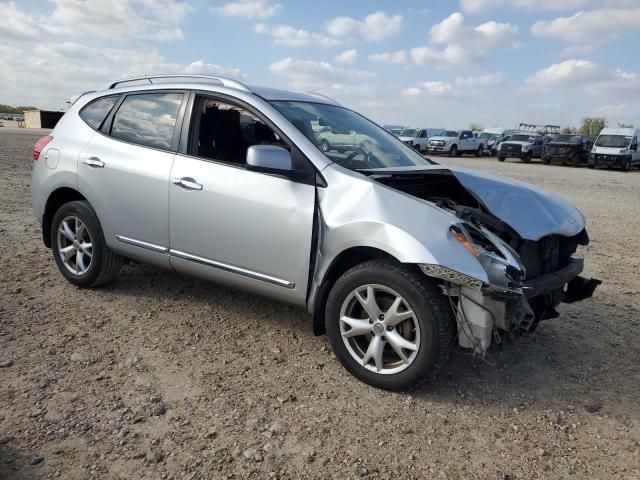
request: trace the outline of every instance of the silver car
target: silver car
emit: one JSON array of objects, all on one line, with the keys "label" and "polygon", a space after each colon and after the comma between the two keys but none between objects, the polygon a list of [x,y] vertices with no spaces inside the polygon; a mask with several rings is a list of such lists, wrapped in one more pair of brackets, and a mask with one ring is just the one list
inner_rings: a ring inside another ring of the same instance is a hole
[{"label": "silver car", "polygon": [[[228,78],[188,76],[153,76],[111,83],[102,90],[81,95],[52,131],[35,145],[32,187],[33,210],[42,227],[44,241],[65,279],[80,287],[97,287],[114,279],[125,259],[134,259],[247,290],[306,308],[312,313],[314,334],[327,334],[338,359],[356,377],[379,388],[402,389],[435,375],[447,362],[456,343],[481,355],[509,334],[531,332],[541,320],[556,317],[559,302],[574,302],[591,296],[599,281],[580,277],[584,262],[572,257],[578,246],[589,243],[582,214],[568,203],[534,187],[506,179],[433,163],[363,116],[321,95],[246,86]],[[322,151],[313,125],[372,139],[368,148],[352,147]]]}]

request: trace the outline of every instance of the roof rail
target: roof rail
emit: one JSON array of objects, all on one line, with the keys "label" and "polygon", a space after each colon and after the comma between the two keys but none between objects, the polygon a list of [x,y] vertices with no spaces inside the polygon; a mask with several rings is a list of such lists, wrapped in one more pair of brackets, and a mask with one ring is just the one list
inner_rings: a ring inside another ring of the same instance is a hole
[{"label": "roof rail", "polygon": [[151,80],[164,79],[194,79],[211,80],[216,82],[220,85],[231,88],[233,88],[247,92],[251,92],[251,90],[244,84],[238,81],[224,77],[203,75],[183,74],[167,74],[165,75],[155,75],[135,77],[116,81],[108,84],[105,89],[112,89],[121,84],[137,81],[142,81],[146,80],[151,84],[155,83]]}]

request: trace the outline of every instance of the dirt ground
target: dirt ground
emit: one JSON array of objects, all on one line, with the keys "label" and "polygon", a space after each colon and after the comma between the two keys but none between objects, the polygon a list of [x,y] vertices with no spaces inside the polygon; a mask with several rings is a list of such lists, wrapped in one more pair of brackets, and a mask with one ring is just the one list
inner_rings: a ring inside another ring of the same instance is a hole
[{"label": "dirt ground", "polygon": [[354,380],[335,360],[324,337],[313,337],[308,313],[264,299],[143,265],[128,265],[113,284],[96,290],[79,290],[63,280],[41,239],[40,228],[32,216],[29,189],[32,146],[37,137],[28,131],[0,130],[0,449],[1,479],[112,479],[324,478],[547,479],[640,479],[640,172],[599,171],[467,157],[450,161],[537,184],[575,203],[587,217],[592,243],[579,251],[586,258],[586,274],[604,280],[592,300],[561,306],[561,318],[541,324],[535,333],[509,344],[485,359],[459,353],[441,378],[423,390],[402,394],[376,390]]}]

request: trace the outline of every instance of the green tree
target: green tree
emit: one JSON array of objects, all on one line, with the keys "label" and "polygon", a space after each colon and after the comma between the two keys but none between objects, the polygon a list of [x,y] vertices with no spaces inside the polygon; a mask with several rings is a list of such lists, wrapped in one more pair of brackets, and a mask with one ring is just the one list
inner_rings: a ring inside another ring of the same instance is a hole
[{"label": "green tree", "polygon": [[482,131],[484,130],[484,126],[482,124],[474,122],[471,122],[469,125],[469,130],[476,131]]},{"label": "green tree", "polygon": [[580,125],[578,132],[583,135],[597,136],[603,128],[605,128],[607,123],[604,118],[592,117],[586,117],[582,119],[581,127]]},{"label": "green tree", "polygon": [[618,122],[618,128],[634,128],[634,125],[632,124],[628,124],[620,122]]},{"label": "green tree", "polygon": [[561,129],[561,133],[564,134],[568,134],[568,135],[577,133],[577,131],[575,127],[566,126]]}]

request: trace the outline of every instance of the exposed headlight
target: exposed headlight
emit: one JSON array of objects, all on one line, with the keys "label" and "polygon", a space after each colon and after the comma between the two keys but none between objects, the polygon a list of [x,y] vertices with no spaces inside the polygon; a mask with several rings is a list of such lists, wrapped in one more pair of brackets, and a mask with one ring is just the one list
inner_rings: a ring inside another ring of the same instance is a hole
[{"label": "exposed headlight", "polygon": [[464,223],[459,223],[452,226],[450,230],[452,238],[456,240],[475,257],[487,274],[488,283],[486,284],[481,280],[439,265],[421,264],[420,268],[425,274],[457,284],[480,290],[507,292],[522,294],[522,283],[525,277],[526,270],[520,261],[516,252],[507,244],[498,237],[483,227]]}]

